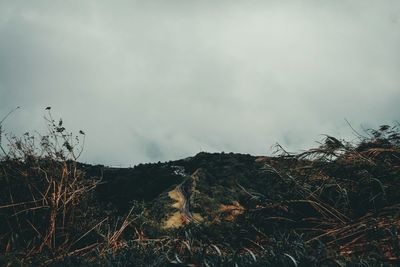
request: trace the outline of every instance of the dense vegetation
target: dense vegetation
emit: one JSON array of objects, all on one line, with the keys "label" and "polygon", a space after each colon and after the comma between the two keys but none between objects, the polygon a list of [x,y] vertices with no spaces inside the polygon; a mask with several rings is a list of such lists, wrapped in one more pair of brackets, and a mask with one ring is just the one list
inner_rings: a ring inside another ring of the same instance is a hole
[{"label": "dense vegetation", "polygon": [[[400,138],[398,126],[383,126],[376,130],[365,131],[363,135],[356,133],[359,142],[350,143],[327,135],[319,147],[299,154],[290,154],[277,145],[278,153],[273,158],[229,153],[200,153],[191,158],[163,163],[143,164],[130,168],[112,168],[78,163],[79,155],[83,148],[84,133],[75,136],[67,132],[62,121],[55,121],[49,112],[46,118],[49,126],[47,135],[25,135],[18,137],[0,132],[5,139],[0,145],[5,154],[0,161],[0,264],[10,266],[62,265],[73,266],[347,266],[397,266],[400,262],[400,190]],[[167,220],[173,218],[176,213],[181,220],[167,227]],[[178,208],[181,200],[181,214]]]}]

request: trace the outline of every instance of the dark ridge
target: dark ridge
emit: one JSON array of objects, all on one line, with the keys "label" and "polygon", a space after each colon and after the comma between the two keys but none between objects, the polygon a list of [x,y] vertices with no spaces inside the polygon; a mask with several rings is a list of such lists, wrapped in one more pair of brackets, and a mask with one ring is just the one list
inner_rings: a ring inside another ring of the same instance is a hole
[{"label": "dark ridge", "polygon": [[72,159],[71,144],[60,146],[60,138],[65,141],[64,131],[41,142],[39,149],[32,149],[31,135],[25,135],[27,139],[15,139],[10,145],[12,153],[0,161],[0,266],[168,266],[180,264],[184,266],[369,266],[400,266],[400,134],[396,127],[383,126],[357,143],[351,143],[328,136],[320,146],[298,154],[283,153],[274,157],[229,153],[200,153],[190,158],[160,163],[140,164],[132,168],[117,168],[79,163]]}]

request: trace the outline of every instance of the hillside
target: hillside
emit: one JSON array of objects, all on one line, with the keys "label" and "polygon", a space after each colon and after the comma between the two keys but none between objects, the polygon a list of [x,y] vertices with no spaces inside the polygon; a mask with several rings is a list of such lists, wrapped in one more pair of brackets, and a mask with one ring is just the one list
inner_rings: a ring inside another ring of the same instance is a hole
[{"label": "hillside", "polygon": [[105,166],[83,164],[66,155],[73,150],[69,146],[58,147],[64,156],[48,157],[38,156],[34,150],[27,150],[27,143],[20,139],[13,143],[14,157],[5,157],[0,164],[0,263],[9,266],[51,265],[84,266],[319,266],[397,266],[400,262],[400,190],[400,137],[397,127],[383,126],[375,131],[371,131],[354,144],[328,136],[319,147],[299,154],[291,154],[280,148],[275,157],[257,156],[229,153],[201,153],[186,159],[161,163],[141,164],[132,168],[113,168]]}]

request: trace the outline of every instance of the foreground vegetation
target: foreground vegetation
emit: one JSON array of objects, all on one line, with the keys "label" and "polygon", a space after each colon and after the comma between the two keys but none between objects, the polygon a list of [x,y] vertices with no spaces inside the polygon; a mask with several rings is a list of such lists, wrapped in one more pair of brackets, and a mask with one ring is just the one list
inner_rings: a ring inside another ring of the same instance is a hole
[{"label": "foreground vegetation", "polygon": [[353,144],[327,135],[319,147],[299,154],[290,154],[278,145],[276,157],[256,157],[248,155],[220,153],[216,154],[200,153],[194,157],[171,162],[139,165],[133,168],[112,168],[82,164],[77,161],[83,148],[84,133],[75,136],[67,132],[61,120],[56,122],[48,112],[48,135],[26,135],[19,137],[6,134],[7,147],[0,143],[5,154],[0,163],[0,264],[8,266],[64,265],[69,266],[344,266],[397,266],[400,262],[400,190],[400,136],[398,126],[385,126],[357,135],[358,141]]}]

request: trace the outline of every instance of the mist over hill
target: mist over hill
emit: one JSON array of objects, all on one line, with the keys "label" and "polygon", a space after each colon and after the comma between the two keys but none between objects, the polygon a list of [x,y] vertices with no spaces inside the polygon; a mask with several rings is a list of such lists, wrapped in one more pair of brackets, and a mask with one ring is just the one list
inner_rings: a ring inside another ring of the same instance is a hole
[{"label": "mist over hill", "polygon": [[31,132],[45,127],[41,119],[43,107],[52,106],[74,132],[84,128],[88,136],[85,151],[81,159],[91,163],[126,166],[189,157],[201,151],[265,154],[275,142],[279,142],[292,152],[310,148],[322,133],[349,139],[353,137],[344,118],[356,127],[375,128],[382,124],[392,124],[398,117],[400,73],[399,53],[400,41],[400,2],[396,0],[373,1],[369,0],[338,1],[326,3],[312,0],[290,1],[210,1],[192,2],[151,0],[147,1],[45,1],[35,2],[2,0],[0,6],[0,114],[4,114],[17,105],[23,108],[4,126],[16,133]]},{"label": "mist over hill", "polygon": [[358,0],[324,1],[312,0],[278,1],[205,0],[199,1],[180,0],[58,1],[0,0],[0,266],[234,266],[335,267],[400,266],[400,126],[399,122],[400,82],[400,0]]}]

